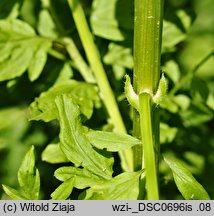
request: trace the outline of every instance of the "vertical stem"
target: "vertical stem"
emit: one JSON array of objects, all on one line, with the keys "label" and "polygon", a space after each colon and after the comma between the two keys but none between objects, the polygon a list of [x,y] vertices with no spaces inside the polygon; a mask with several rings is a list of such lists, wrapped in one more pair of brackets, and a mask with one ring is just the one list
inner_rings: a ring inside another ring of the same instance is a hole
[{"label": "vertical stem", "polygon": [[139,97],[140,111],[139,109],[140,115],[140,130],[141,130],[143,146],[144,156],[142,159],[146,169],[146,180],[147,196],[149,200],[159,200],[158,189],[157,172],[156,167],[155,152],[153,142],[151,114],[151,95],[147,93],[141,93]]},{"label": "vertical stem", "polygon": [[160,76],[160,65],[161,43],[162,16],[163,0],[135,0],[135,8],[134,45],[134,83],[137,93],[143,92],[145,90],[152,93],[156,90],[157,86]]},{"label": "vertical stem", "polygon": [[[133,80],[134,84],[134,88],[138,95],[140,95],[140,106],[144,105],[145,107],[140,107],[140,112],[135,111],[133,125],[133,135],[143,139],[143,150],[139,147],[134,147],[134,169],[137,170],[141,167],[146,169],[146,184],[148,199],[158,199],[157,174],[158,170],[159,140],[159,115],[158,108],[153,106],[151,100],[147,97],[151,97],[156,91],[160,76],[160,64],[161,48],[163,13],[163,0],[135,0],[134,46],[134,75]],[[156,155],[152,159],[154,163],[148,160],[147,153],[151,156],[155,151]],[[153,164],[155,167],[156,172],[155,174]],[[152,180],[152,174],[155,180]],[[146,133],[149,132],[149,135]]]},{"label": "vertical stem", "polygon": [[[88,60],[94,73],[98,86],[100,91],[101,97],[116,131],[126,133],[126,129],[123,122],[119,109],[112,90],[109,83],[101,61],[99,53],[97,48],[93,40],[93,37],[88,26],[83,10],[78,0],[68,0],[69,5],[71,9],[76,26],[82,43]],[[123,169],[127,171],[133,171],[133,158],[132,151],[131,149],[119,152],[121,158],[122,164]]]}]

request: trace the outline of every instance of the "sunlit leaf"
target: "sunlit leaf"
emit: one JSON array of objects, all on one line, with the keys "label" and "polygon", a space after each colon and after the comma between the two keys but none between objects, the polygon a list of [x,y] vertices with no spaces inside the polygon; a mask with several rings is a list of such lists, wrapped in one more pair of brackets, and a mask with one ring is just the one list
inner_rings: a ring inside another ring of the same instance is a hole
[{"label": "sunlit leaf", "polygon": [[38,30],[41,35],[46,37],[57,38],[58,34],[57,35],[56,27],[54,21],[51,16],[47,9],[44,9],[40,11],[39,17]]},{"label": "sunlit leaf", "polygon": [[20,193],[20,192],[8,186],[4,185],[2,185],[3,189],[8,196],[15,200],[25,200],[28,198],[26,197],[21,194]]},{"label": "sunlit leaf", "polygon": [[104,59],[103,59],[106,64],[115,65],[117,65],[125,67],[131,69],[133,68],[133,57],[131,51],[131,50],[132,49],[128,48],[112,43],[109,44],[109,49],[108,53],[104,56]]},{"label": "sunlit leaf", "polygon": [[34,199],[38,199],[39,195],[40,185],[40,177],[38,169],[35,168],[35,164],[34,147],[32,146],[30,150],[27,153],[19,169],[18,174],[18,180],[21,188],[24,192],[28,198],[34,200]]},{"label": "sunlit leaf", "polygon": [[69,161],[66,157],[61,150],[59,146],[59,144],[49,144],[42,153],[42,160],[47,162],[50,163],[54,164],[59,163],[64,163]]},{"label": "sunlit leaf", "polygon": [[176,113],[178,110],[178,105],[174,103],[171,97],[166,96],[162,102],[161,100],[160,107],[165,109],[172,113]]},{"label": "sunlit leaf", "polygon": [[175,50],[175,45],[186,39],[187,35],[187,33],[194,19],[193,13],[191,13],[187,10],[176,9],[176,10],[171,8],[169,6],[165,12],[165,17],[166,17],[163,23],[163,33],[162,48],[162,52],[172,51]]},{"label": "sunlit leaf", "polygon": [[36,80],[38,78],[42,71],[44,67],[47,60],[47,53],[51,46],[51,42],[49,41],[45,41],[47,42],[42,41],[41,44],[38,45],[36,50],[34,52],[33,57],[30,62],[28,68],[29,79],[32,81]]},{"label": "sunlit leaf", "polygon": [[96,89],[94,85],[86,83],[73,80],[66,80],[61,82],[59,82],[48,90],[48,91],[42,93],[39,98],[36,98],[34,102],[30,105],[31,116],[31,120],[37,120],[50,121],[54,119],[58,118],[58,114],[57,109],[55,103],[55,97],[64,94],[66,94],[74,100],[80,107],[81,112],[88,118],[90,118],[93,112],[94,102],[98,100],[98,94]]},{"label": "sunlit leaf", "polygon": [[36,35],[35,31],[31,26],[24,22],[18,19],[10,19],[6,20],[0,20],[0,30],[1,28],[0,37],[0,42],[4,42],[12,40],[22,39],[25,37],[33,37]]},{"label": "sunlit leaf", "polygon": [[[93,33],[104,38],[119,41],[123,41],[129,32],[129,31],[133,30],[133,21],[132,16],[130,16],[133,12],[133,6],[132,1],[126,0],[111,0],[107,1],[103,0],[97,0],[93,1],[93,11],[91,17],[91,22]],[[126,16],[123,15],[126,14]]]},{"label": "sunlit leaf", "polygon": [[177,95],[173,97],[173,101],[183,110],[187,110],[190,105],[191,101],[191,100],[188,96],[183,94],[178,94],[180,95]]},{"label": "sunlit leaf", "polygon": [[201,184],[194,178],[190,172],[182,163],[182,162],[173,157],[165,155],[164,158],[165,162],[166,162],[172,171],[175,182],[179,190],[185,199],[190,200],[190,199],[199,200],[205,200],[210,199],[209,196]]},{"label": "sunlit leaf", "polygon": [[208,96],[207,103],[206,101],[207,107],[208,105],[210,109],[214,110],[214,94],[210,93]]},{"label": "sunlit leaf", "polygon": [[71,178],[75,178],[74,184],[74,188],[75,187],[79,189],[83,189],[87,187],[90,187],[105,181],[103,178],[101,178],[89,171],[85,169],[78,168],[69,166],[65,167],[62,167],[56,170],[54,174],[55,177],[61,181],[65,181]]},{"label": "sunlit leaf", "polygon": [[164,66],[164,71],[174,83],[177,83],[179,81],[180,77],[180,72],[178,64],[173,60],[171,60],[167,62],[166,63]]},{"label": "sunlit leaf", "polygon": [[141,141],[131,136],[126,134],[110,132],[98,131],[92,131],[87,132],[86,135],[89,140],[91,144],[97,148],[101,149],[105,149],[108,151],[113,152],[125,150],[125,149],[130,148],[136,145],[140,145],[141,143]]},{"label": "sunlit leaf", "polygon": [[29,77],[31,81],[33,81],[38,78],[43,69],[46,62],[47,56],[47,52],[53,43],[50,39],[44,38],[37,36],[34,30],[31,26],[24,22],[18,19],[8,19],[6,20],[0,20],[0,53],[4,53],[0,58],[0,81],[8,80],[22,75],[29,68]]},{"label": "sunlit leaf", "polygon": [[160,123],[160,143],[168,143],[172,142],[175,137],[177,133],[178,129],[174,127],[170,127],[166,124],[164,123]]},{"label": "sunlit leaf", "polygon": [[65,181],[59,186],[55,189],[55,190],[51,195],[52,200],[65,200],[69,197],[72,192],[74,184],[74,179],[76,178],[71,178]]},{"label": "sunlit leaf", "polygon": [[33,145],[29,151],[28,151],[23,160],[18,172],[18,181],[20,186],[19,193],[18,191],[14,189],[4,185],[5,191],[11,198],[16,199],[21,199],[36,200],[39,198],[40,184],[40,177],[38,169],[35,168],[34,146]]},{"label": "sunlit leaf", "polygon": [[139,178],[142,172],[138,172],[127,172],[123,173],[104,183],[93,186],[89,189],[86,192],[85,198],[84,195],[80,196],[81,199],[90,200],[136,200],[139,194]]}]

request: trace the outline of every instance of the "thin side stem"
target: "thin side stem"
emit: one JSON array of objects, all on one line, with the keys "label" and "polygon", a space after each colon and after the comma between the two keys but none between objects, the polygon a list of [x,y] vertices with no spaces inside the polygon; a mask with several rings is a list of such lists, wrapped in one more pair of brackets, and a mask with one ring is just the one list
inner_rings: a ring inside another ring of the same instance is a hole
[{"label": "thin side stem", "polygon": [[78,50],[76,46],[71,38],[64,38],[63,40],[65,43],[66,48],[69,55],[72,60],[73,58],[73,60],[80,72],[86,82],[90,83],[94,83],[96,82],[91,70],[85,62]]},{"label": "thin side stem", "polygon": [[143,155],[144,155],[143,159],[142,164],[144,164],[146,175],[146,180],[147,198],[150,200],[157,200],[159,199],[158,188],[156,165],[155,154],[153,136],[152,126],[151,115],[151,95],[147,93],[143,93],[139,95],[140,109],[140,125],[142,137],[143,149]]},{"label": "thin side stem", "polygon": [[[73,61],[76,67],[79,71],[85,81],[91,83],[95,83],[95,79],[93,75],[91,70],[86,63],[79,52],[79,51],[76,46],[72,39],[70,38],[65,37],[55,42],[58,42],[64,46],[65,46],[70,57]],[[50,1],[51,0],[41,0],[43,8],[48,9],[52,17],[53,18],[57,28],[60,33],[60,35],[65,35],[66,32],[57,15]],[[49,53],[53,56],[59,59],[65,60],[65,57],[58,52],[52,49]]]},{"label": "thin side stem", "polygon": [[[87,58],[89,62],[95,77],[100,91],[100,95],[110,117],[111,121],[114,126],[116,131],[126,133],[126,129],[121,116],[117,103],[110,85],[103,67],[98,50],[94,42],[93,37],[90,31],[85,17],[84,12],[78,0],[68,0],[69,5],[71,9],[76,26],[82,43],[86,53]],[[132,150],[126,150],[119,153],[121,158],[122,164],[123,169],[127,171],[133,171],[133,159]]]}]

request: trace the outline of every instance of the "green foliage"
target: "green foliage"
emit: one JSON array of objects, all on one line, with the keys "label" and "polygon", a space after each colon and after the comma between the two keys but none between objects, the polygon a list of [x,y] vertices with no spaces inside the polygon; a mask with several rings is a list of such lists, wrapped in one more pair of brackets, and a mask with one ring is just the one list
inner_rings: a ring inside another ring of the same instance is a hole
[{"label": "green foliage", "polygon": [[[28,149],[32,145],[39,146],[46,141],[46,136],[42,130],[33,126],[27,119],[27,107],[19,106],[10,107],[1,109],[0,114],[0,140],[1,168],[0,172],[2,176],[0,181],[9,185],[18,186],[16,185],[17,179],[16,181],[17,172],[19,168],[21,162]],[[32,131],[29,135],[28,131]]]},{"label": "green foliage", "polygon": [[179,130],[175,127],[168,127],[170,126],[164,123],[160,123],[160,143],[171,143],[174,139],[178,131]]},{"label": "green foliage", "polygon": [[[120,0],[119,1],[115,0],[111,0],[107,2],[104,0],[97,0],[93,2],[93,9],[92,13],[91,20],[92,29],[94,34],[107,39],[115,41],[122,41],[128,38],[130,40],[132,36],[130,34],[133,30],[133,22],[134,8],[132,2],[128,0]],[[167,52],[174,49],[174,46],[186,38],[186,33],[190,26],[192,22],[192,18],[191,14],[188,14],[187,11],[181,9],[173,10],[173,15],[171,15],[171,8],[167,11],[166,16],[167,20],[164,20],[163,29],[163,52]],[[176,25],[179,23],[181,26]],[[127,16],[123,16],[124,13]],[[177,20],[175,21],[175,15]],[[113,48],[110,46],[110,50]],[[129,68],[130,66],[133,64],[129,64]],[[116,11],[116,16],[114,15]]]},{"label": "green foliage", "polygon": [[131,49],[129,48],[124,47],[120,45],[114,43],[110,43],[108,47],[108,53],[104,56],[103,61],[108,65],[116,65],[118,66],[127,68],[132,69],[133,67],[133,58],[131,53]]},{"label": "green foliage", "polygon": [[[0,182],[3,186],[0,191],[2,199],[38,199],[86,199],[113,199],[121,200],[138,199],[145,189],[139,187],[140,179],[145,180],[146,170],[124,171],[121,162],[124,158],[122,152],[134,148],[142,148],[143,144],[140,139],[133,137],[132,123],[138,119],[133,118],[133,110],[126,100],[124,93],[124,76],[128,73],[130,85],[133,78],[132,72],[134,65],[133,54],[134,6],[132,0],[103,0],[81,1],[97,47],[100,53],[100,61],[102,62],[111,87],[115,95],[128,133],[118,131],[114,126],[112,118],[117,116],[113,105],[111,116],[106,107],[110,100],[103,96],[107,88],[94,75],[94,70],[88,62],[85,50],[80,41],[67,1],[39,0],[34,1],[20,0],[0,0],[0,144]],[[214,117],[213,34],[213,1],[184,1],[168,1],[165,5],[162,47],[162,69],[168,82],[168,92],[155,108],[160,109],[160,151],[164,156],[159,175],[161,199],[214,199],[213,177],[214,156],[213,121]],[[37,164],[35,165],[34,145],[38,156]],[[43,184],[40,189],[40,177]]]},{"label": "green foliage", "polygon": [[64,163],[69,161],[66,157],[62,152],[59,146],[59,144],[49,144],[42,153],[41,158],[42,156],[42,160],[47,162],[50,163],[54,164],[57,163]]},{"label": "green foliage", "polygon": [[142,172],[136,172],[128,173],[130,172],[125,172],[108,181],[104,183],[93,186],[84,193],[80,195],[80,199],[91,200],[136,200],[139,194],[139,177],[141,173]]},{"label": "green foliage", "polygon": [[[93,1],[93,12],[91,16],[91,23],[92,29],[94,34],[107,39],[118,41],[124,40],[126,35],[128,35],[129,31],[133,30],[133,5],[131,1],[127,0],[118,0],[120,1],[115,0],[111,0],[107,2],[103,0],[95,0],[97,1]],[[118,17],[115,17],[115,10],[117,13]],[[122,15],[127,14],[127,17]]]},{"label": "green foliage", "polygon": [[32,103],[30,107],[31,111],[31,120],[37,120],[50,121],[58,118],[57,108],[55,102],[55,100],[56,96],[60,95],[65,94],[69,95],[80,107],[82,113],[88,118],[90,118],[93,112],[94,103],[99,101],[99,100],[96,88],[91,84],[80,82],[73,80],[67,80],[57,83],[51,88],[47,91],[42,93],[39,98],[35,98],[37,99]]},{"label": "green foliage", "polygon": [[[1,46],[0,55],[0,81],[8,80],[16,77],[21,75],[28,69],[29,80],[33,81],[37,79],[41,73],[47,59],[47,53],[52,44],[51,40],[37,36],[33,28],[32,28],[26,23],[20,20],[16,19],[10,19],[6,20],[0,20],[0,48]],[[14,71],[14,65],[17,68]]]},{"label": "green foliage", "polygon": [[68,166],[66,167],[62,167],[56,170],[54,176],[61,181],[66,181],[69,179],[74,178],[74,184],[73,182],[74,187],[78,188],[79,189],[83,189],[89,187],[91,187],[95,185],[100,184],[107,181],[94,174],[86,169],[79,168]]},{"label": "green foliage", "polygon": [[189,170],[185,168],[185,167],[180,161],[173,157],[167,156],[165,156],[164,159],[172,171],[175,182],[179,190],[185,199],[190,200],[190,199],[201,200],[208,200],[210,199],[209,196],[205,190],[200,183],[198,183],[189,171]]},{"label": "green foliage", "polygon": [[80,112],[78,106],[70,99],[66,95],[62,95],[57,97],[55,101],[56,101],[56,105],[59,113],[60,131],[60,147],[68,159],[72,162],[77,166],[82,166],[101,177],[105,179],[111,178],[112,172],[112,168],[113,160],[111,157],[100,154],[92,147],[89,141],[85,135],[85,130],[81,124],[79,116]]},{"label": "green foliage", "polygon": [[5,191],[11,198],[16,199],[21,199],[36,200],[39,198],[40,182],[40,177],[38,169],[35,168],[35,164],[34,147],[32,146],[25,156],[25,157],[19,169],[18,174],[18,181],[20,186],[20,190],[18,191],[12,188],[5,185],[3,185],[3,187]]},{"label": "green foliage", "polygon": [[136,145],[141,145],[141,141],[131,136],[124,134],[116,133],[112,132],[96,131],[90,131],[86,133],[86,135],[92,145],[99,149],[108,150],[106,151],[115,152],[120,151],[125,149],[130,148]]},{"label": "green foliage", "polygon": [[73,189],[74,183],[74,178],[70,178],[72,179],[69,179],[65,181],[58,187],[56,189],[51,195],[52,200],[66,200],[69,196],[71,193]]}]

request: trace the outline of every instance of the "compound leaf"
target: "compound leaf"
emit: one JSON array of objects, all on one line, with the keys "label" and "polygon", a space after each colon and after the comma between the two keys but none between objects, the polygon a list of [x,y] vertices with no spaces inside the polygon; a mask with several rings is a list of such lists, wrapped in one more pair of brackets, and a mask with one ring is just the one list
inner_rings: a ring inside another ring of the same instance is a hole
[{"label": "compound leaf", "polygon": [[78,106],[72,99],[65,95],[56,97],[56,105],[59,113],[60,133],[60,147],[68,159],[72,162],[77,166],[82,166],[93,173],[105,179],[110,179],[112,174],[112,158],[108,158],[102,155],[92,147],[90,143],[85,134],[85,130],[80,121],[80,111]]},{"label": "compound leaf", "polygon": [[8,19],[0,21],[0,66],[0,81],[8,80],[20,76],[29,68],[29,77],[32,82],[33,81],[38,78],[43,69],[47,59],[47,53],[52,44],[52,40],[44,38],[37,36],[33,28],[28,24],[18,19]]}]

